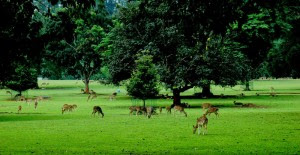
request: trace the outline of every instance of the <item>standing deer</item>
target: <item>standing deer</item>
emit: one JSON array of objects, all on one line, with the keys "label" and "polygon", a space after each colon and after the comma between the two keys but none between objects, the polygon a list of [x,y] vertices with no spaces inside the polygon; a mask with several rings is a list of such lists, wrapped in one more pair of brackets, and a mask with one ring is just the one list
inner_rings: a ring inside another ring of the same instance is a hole
[{"label": "standing deer", "polygon": [[165,108],[168,114],[169,112],[171,115],[171,106],[166,106]]},{"label": "standing deer", "polygon": [[93,114],[95,118],[95,114],[98,113],[98,115],[101,114],[103,119],[104,115],[104,112],[103,114],[102,110],[100,106],[94,106],[93,109],[92,116]]},{"label": "standing deer", "polygon": [[[199,136],[201,132],[201,128],[202,128],[204,127],[207,133],[207,128],[208,120],[206,116],[206,114],[202,114],[204,115],[198,118],[197,119],[196,125],[194,126],[193,127],[193,133],[194,135],[198,127],[198,134]],[[203,131],[203,136],[205,133],[205,131]]]},{"label": "standing deer", "polygon": [[180,111],[180,113],[184,113],[186,118],[187,117],[187,113],[184,111],[184,106],[180,105],[175,105],[174,108],[174,116],[176,111]]},{"label": "standing deer", "polygon": [[215,113],[216,117],[218,116],[218,110],[220,110],[216,107],[211,107],[206,111],[205,115],[208,115],[206,114],[210,115],[211,113]]},{"label": "standing deer", "polygon": [[22,106],[20,106],[22,105],[18,106],[18,113],[22,110]]},{"label": "standing deer", "polygon": [[203,103],[202,106],[203,112],[206,108],[207,109],[211,107],[213,106],[209,103]]},{"label": "standing deer", "polygon": [[92,89],[88,97],[87,102],[90,98],[92,102],[92,98],[93,99],[97,97],[96,91],[95,93]]}]

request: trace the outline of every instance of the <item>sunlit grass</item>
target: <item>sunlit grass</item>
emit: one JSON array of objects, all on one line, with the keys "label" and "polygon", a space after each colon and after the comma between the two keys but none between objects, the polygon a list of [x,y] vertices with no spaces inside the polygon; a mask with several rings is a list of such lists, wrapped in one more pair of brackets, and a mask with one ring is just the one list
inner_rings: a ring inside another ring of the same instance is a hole
[{"label": "sunlit grass", "polygon": [[[126,91],[121,86],[121,92],[114,101],[109,101],[109,96],[119,88],[109,85],[101,85],[96,82],[91,83],[91,88],[99,94],[95,100],[87,102],[87,94],[81,94],[80,89],[84,87],[81,81],[57,81],[38,81],[50,83],[42,89],[26,91],[27,97],[41,96],[50,96],[50,100],[40,101],[37,110],[31,102],[31,106],[24,102],[11,101],[10,94],[5,94],[6,90],[0,90],[0,154],[118,154],[197,154],[201,153],[218,154],[300,154],[300,94],[280,94],[276,97],[269,97],[270,87],[274,87],[276,92],[287,93],[300,93],[300,80],[284,80],[254,81],[253,86],[254,91],[246,92],[242,91],[240,86],[225,89],[218,86],[212,86],[213,94],[237,95],[244,92],[245,97],[239,97],[204,99],[183,98],[182,101],[190,103],[192,107],[186,110],[188,117],[181,114],[167,114],[164,108],[162,114],[154,115],[150,120],[143,116],[130,116],[128,107],[138,103],[126,95]],[[209,116],[208,131],[207,135],[192,135],[192,127],[196,122],[196,118],[200,116],[203,112],[200,106],[205,102],[209,102],[219,107],[220,118],[213,115]],[[154,106],[166,106],[173,102],[169,99],[147,100],[147,105]],[[93,105],[100,105],[105,113],[104,118],[91,116]],[[253,108],[238,108],[233,105],[234,100],[246,103],[254,103],[259,107]],[[78,108],[74,111],[61,114],[61,108],[63,104],[77,104]],[[199,89],[191,89],[181,94],[187,96],[200,91]],[[21,113],[17,115],[17,108],[19,104],[23,106]],[[172,95],[170,91],[162,90],[162,93]],[[256,97],[255,92],[266,93]]]}]

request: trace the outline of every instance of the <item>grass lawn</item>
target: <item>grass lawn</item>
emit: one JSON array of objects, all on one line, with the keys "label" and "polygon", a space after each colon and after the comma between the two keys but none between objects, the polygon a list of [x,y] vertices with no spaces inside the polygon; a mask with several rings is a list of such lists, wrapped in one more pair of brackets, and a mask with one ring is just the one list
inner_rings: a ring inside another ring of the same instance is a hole
[{"label": "grass lawn", "polygon": [[[118,87],[101,85],[95,82],[90,86],[98,95],[97,99],[87,102],[87,94],[81,94],[80,90],[83,86],[82,82],[70,81],[49,81],[39,81],[39,83],[48,82],[48,86],[43,86],[44,89],[32,90],[25,92],[26,97],[43,96],[50,96],[49,100],[40,101],[36,110],[33,103],[29,104],[19,101],[11,101],[10,95],[6,94],[6,90],[0,90],[0,154],[129,154],[256,154],[300,154],[300,80],[265,80],[253,81],[253,91],[245,92],[238,86],[231,88],[222,88],[218,86],[212,86],[212,92],[217,95],[222,93],[232,97],[207,99],[199,99],[183,98],[181,102],[187,102],[193,107],[186,109],[188,117],[178,113],[167,114],[164,108],[162,114],[154,115],[149,119],[142,115],[129,115],[129,106],[140,104],[142,103],[127,96],[125,89],[121,87],[121,92],[114,101],[109,101],[109,95],[115,91]],[[208,130],[207,135],[192,134],[192,127],[196,122],[196,118],[202,115],[201,104],[208,102],[219,107],[220,117],[216,118],[214,114],[208,117]],[[172,99],[158,99],[145,102],[150,106],[164,106],[171,105]],[[104,118],[91,116],[92,108],[96,105],[101,106],[104,113]],[[78,108],[74,111],[61,114],[61,108],[63,104],[77,104]],[[245,103],[252,103],[258,106],[254,108],[240,108],[233,105],[234,100]],[[191,89],[181,94],[186,97],[200,90]],[[271,98],[269,94],[271,85],[279,95]],[[236,97],[232,95],[245,93],[245,97]],[[17,111],[20,104],[23,108],[19,115]],[[173,94],[162,89],[162,93]],[[257,97],[255,93],[263,94]]]}]

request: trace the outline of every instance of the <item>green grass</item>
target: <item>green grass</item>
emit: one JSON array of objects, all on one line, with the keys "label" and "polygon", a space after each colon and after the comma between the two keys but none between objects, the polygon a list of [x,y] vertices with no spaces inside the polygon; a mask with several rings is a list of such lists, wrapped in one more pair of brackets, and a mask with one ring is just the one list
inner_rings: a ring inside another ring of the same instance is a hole
[{"label": "green grass", "polygon": [[[254,154],[300,154],[300,94],[295,94],[300,92],[300,80],[284,80],[254,81],[254,91],[247,92],[241,91],[240,86],[225,89],[218,86],[213,86],[212,90],[214,94],[236,95],[242,93],[247,95],[242,98],[230,97],[232,98],[197,99],[183,98],[182,101],[190,103],[193,107],[186,110],[188,117],[178,113],[174,116],[166,113],[164,109],[162,114],[154,115],[150,120],[143,116],[130,116],[128,107],[136,104],[126,94],[125,90],[121,86],[121,92],[115,101],[109,101],[109,96],[118,87],[101,85],[95,82],[91,84],[91,88],[99,94],[95,100],[87,102],[87,95],[80,93],[80,88],[84,88],[82,83],[75,84],[76,81],[49,81],[49,85],[43,87],[46,89],[30,90],[24,94],[30,97],[42,95],[51,97],[50,101],[40,101],[36,111],[33,104],[29,105],[23,102],[10,101],[10,95],[6,94],[6,90],[0,90],[0,154],[128,154]],[[200,107],[206,101],[220,107],[220,117],[216,119],[215,115],[209,116],[208,129],[207,135],[192,134],[192,127],[196,122],[196,118],[203,113]],[[163,106],[170,105],[173,101],[167,99],[149,100],[147,105],[156,106]],[[104,118],[90,116],[94,105],[100,105],[105,113]],[[232,106],[234,100],[246,103],[254,103],[260,108],[239,108]],[[78,108],[73,112],[68,112],[62,115],[61,108],[63,104],[77,104]],[[272,85],[278,93],[284,93],[272,98],[266,94],[259,96],[255,96],[255,92],[267,93]],[[184,97],[200,90],[191,89],[183,93]],[[19,104],[23,106],[22,112],[17,115],[17,108]],[[171,93],[163,90],[163,93]]]}]

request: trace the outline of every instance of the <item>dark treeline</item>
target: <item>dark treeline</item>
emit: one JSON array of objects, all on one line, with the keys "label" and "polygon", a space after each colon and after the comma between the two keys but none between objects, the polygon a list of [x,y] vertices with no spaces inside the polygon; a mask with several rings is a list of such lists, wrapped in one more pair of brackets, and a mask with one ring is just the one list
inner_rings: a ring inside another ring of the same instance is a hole
[{"label": "dark treeline", "polygon": [[[0,22],[0,40],[2,55],[0,59],[0,85],[20,92],[24,90],[37,87],[37,77],[47,77],[51,79],[82,79],[86,86],[85,93],[89,93],[89,80],[94,79],[116,84],[130,78],[128,89],[138,92],[135,88],[141,89],[145,88],[147,81],[154,89],[156,83],[160,83],[173,92],[175,104],[180,103],[180,93],[195,86],[203,88],[203,96],[211,96],[210,83],[225,86],[233,86],[239,83],[244,83],[249,91],[249,81],[259,77],[292,77],[296,78],[300,76],[300,67],[299,22],[300,16],[299,1],[281,0],[266,1],[250,0],[244,1],[208,0],[201,1],[193,0],[180,1],[176,0],[87,0],[83,1],[73,0],[30,0],[18,1],[0,0],[0,15],[4,22]],[[141,92],[144,100],[148,93]],[[148,88],[150,92],[159,92]],[[145,66],[152,66],[147,71]],[[150,93],[152,97],[155,93]]]}]

